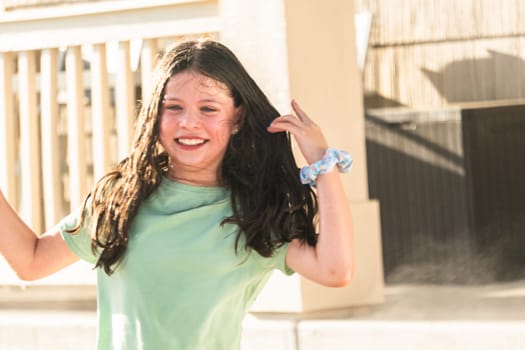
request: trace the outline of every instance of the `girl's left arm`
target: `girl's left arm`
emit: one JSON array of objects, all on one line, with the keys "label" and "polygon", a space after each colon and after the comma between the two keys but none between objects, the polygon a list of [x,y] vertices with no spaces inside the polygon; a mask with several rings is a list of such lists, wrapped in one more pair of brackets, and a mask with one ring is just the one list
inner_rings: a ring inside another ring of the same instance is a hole
[{"label": "girl's left arm", "polygon": [[[318,176],[316,182],[319,210],[319,229],[318,242],[314,248],[306,244],[302,244],[297,240],[291,241],[286,258],[286,262],[289,267],[306,278],[326,286],[337,287],[345,286],[351,279],[354,271],[353,236],[353,227],[350,208],[337,166],[332,171]],[[294,100],[291,105],[298,117],[289,115],[276,118],[268,128],[268,132],[279,132],[288,131],[293,135],[306,160],[309,164],[321,159],[325,153],[328,146],[320,128],[305,114]]]}]

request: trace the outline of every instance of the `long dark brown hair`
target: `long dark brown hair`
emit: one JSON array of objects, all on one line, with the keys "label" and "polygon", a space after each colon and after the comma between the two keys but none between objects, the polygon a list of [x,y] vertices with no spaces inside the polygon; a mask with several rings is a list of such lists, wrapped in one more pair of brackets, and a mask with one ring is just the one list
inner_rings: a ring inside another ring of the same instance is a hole
[{"label": "long dark brown hair", "polygon": [[[314,221],[317,213],[317,198],[310,186],[300,184],[299,171],[293,156],[290,138],[286,133],[271,134],[266,130],[271,121],[279,114],[233,53],[225,46],[215,41],[203,40],[182,42],[163,56],[157,68],[150,100],[144,103],[139,113],[134,144],[128,157],[124,159],[99,181],[84,202],[83,207],[89,209],[93,251],[100,253],[96,267],[101,267],[110,275],[125,253],[129,237],[129,228],[142,202],[157,189],[168,168],[168,157],[159,144],[159,117],[165,86],[170,77],[185,70],[193,70],[226,85],[233,99],[235,107],[241,107],[240,130],[231,138],[217,176],[223,186],[231,189],[232,216],[225,218],[222,223],[236,224],[239,228],[236,243],[236,250],[244,234],[245,249],[253,249],[266,258],[271,256],[275,249],[296,238],[309,245],[315,245],[317,240]],[[78,231],[82,224],[82,220],[73,232]]]}]

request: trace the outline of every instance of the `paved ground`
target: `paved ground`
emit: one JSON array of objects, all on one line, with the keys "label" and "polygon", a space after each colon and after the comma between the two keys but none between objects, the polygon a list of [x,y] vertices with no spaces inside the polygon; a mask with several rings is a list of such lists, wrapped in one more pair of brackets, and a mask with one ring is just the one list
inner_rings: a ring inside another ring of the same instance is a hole
[{"label": "paved ground", "polygon": [[[386,302],[381,305],[300,316],[296,315],[252,314],[246,318],[244,325],[243,350],[291,350],[350,349],[377,350],[382,349],[439,350],[525,350],[525,280],[511,283],[481,286],[421,286],[399,285],[386,287]],[[45,305],[34,304],[32,308],[23,310],[6,307],[0,310],[0,350],[76,350],[93,349],[96,330],[96,317],[93,305],[88,302],[90,290],[85,295],[79,294],[75,311],[46,310]],[[14,297],[3,288],[3,297]],[[84,311],[77,310],[84,307]]]},{"label": "paved ground", "polygon": [[[297,345],[294,349],[309,350],[317,349],[408,350],[525,350],[525,280],[516,282],[479,286],[422,286],[406,285],[388,286],[385,291],[386,302],[382,305],[349,309],[327,314],[320,313],[296,319],[297,324],[296,333]],[[275,320],[285,321],[286,317],[273,315]],[[260,324],[267,322],[271,318],[259,318]]]}]

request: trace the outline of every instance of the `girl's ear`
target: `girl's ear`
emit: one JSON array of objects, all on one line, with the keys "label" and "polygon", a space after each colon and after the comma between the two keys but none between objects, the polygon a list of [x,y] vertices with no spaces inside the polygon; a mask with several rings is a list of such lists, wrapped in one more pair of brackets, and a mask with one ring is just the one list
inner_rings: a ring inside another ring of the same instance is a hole
[{"label": "girl's ear", "polygon": [[245,110],[243,106],[242,105],[238,107],[237,106],[234,113],[234,117],[232,130],[232,134],[236,134],[242,127],[244,123],[245,119]]}]

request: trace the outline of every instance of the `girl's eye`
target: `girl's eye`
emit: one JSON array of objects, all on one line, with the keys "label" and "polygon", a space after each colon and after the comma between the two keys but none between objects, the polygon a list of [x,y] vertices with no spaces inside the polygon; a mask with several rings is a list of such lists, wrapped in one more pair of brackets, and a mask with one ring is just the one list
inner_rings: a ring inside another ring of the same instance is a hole
[{"label": "girl's eye", "polygon": [[207,113],[216,112],[217,110],[217,109],[210,107],[203,107],[202,106],[201,111]]},{"label": "girl's eye", "polygon": [[167,110],[176,111],[182,110],[182,107],[179,105],[168,105],[170,106],[166,106],[166,108]]}]

